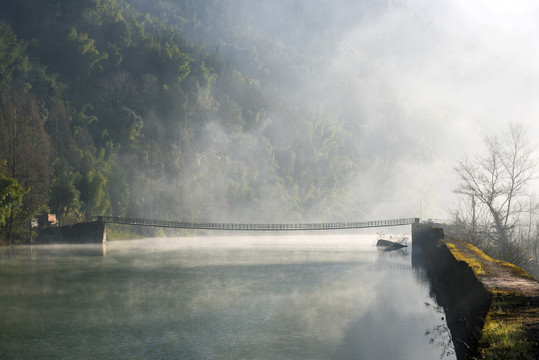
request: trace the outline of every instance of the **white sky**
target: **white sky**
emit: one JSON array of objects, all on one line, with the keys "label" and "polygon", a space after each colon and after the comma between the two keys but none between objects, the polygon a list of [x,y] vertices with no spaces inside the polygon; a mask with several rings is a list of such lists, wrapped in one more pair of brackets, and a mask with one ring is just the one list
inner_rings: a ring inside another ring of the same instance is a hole
[{"label": "white sky", "polygon": [[[515,1],[457,0],[408,0],[406,9],[386,13],[353,29],[341,43],[339,54],[333,59],[332,72],[357,93],[363,109],[376,102],[376,95],[365,102],[365,83],[373,89],[382,89],[383,95],[398,99],[405,115],[400,121],[403,131],[413,135],[422,151],[432,153],[432,159],[415,163],[407,159],[396,176],[409,177],[410,181],[392,194],[387,199],[396,199],[406,193],[412,198],[423,198],[423,217],[428,218],[448,218],[447,206],[456,199],[452,192],[456,184],[453,169],[456,161],[467,155],[471,157],[482,150],[482,140],[484,136],[500,135],[507,129],[509,122],[521,122],[528,132],[529,141],[537,147],[539,143],[539,24],[539,2],[524,0]],[[364,72],[350,70],[367,63],[371,66],[368,78]],[[379,113],[373,104],[372,115],[373,127],[379,120]],[[425,22],[411,21],[410,12],[417,15]],[[534,192],[539,193],[539,187],[535,187]]]}]

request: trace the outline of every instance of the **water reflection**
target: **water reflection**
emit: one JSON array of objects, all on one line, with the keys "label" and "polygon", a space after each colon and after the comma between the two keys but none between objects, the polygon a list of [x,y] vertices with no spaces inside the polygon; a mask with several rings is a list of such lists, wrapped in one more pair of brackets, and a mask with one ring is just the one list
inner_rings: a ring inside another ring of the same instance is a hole
[{"label": "water reflection", "polygon": [[407,252],[378,252],[375,246],[376,236],[270,237],[159,239],[107,243],[106,256],[100,256],[97,248],[31,248],[27,257],[1,257],[0,262],[0,306],[7,311],[0,313],[0,338],[6,357],[40,358],[177,359],[239,358],[252,359],[411,359],[439,357],[442,349],[425,337],[425,331],[441,324],[437,310],[424,306],[430,299],[427,286],[417,279]]},{"label": "water reflection", "polygon": [[434,305],[430,303],[426,302],[425,305],[428,308],[433,309],[439,314],[440,318],[440,323],[427,330],[424,334],[430,339],[430,343],[434,343],[439,346],[442,350],[441,358],[453,355],[455,355],[455,349],[452,336],[446,321],[445,318],[445,311],[442,306]]}]

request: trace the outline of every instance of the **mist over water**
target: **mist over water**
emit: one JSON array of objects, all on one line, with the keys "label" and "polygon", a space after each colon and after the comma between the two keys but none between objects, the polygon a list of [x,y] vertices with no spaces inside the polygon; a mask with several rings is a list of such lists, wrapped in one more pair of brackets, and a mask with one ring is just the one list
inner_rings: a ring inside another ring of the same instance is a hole
[{"label": "mist over water", "polygon": [[375,249],[376,234],[324,236],[197,237],[172,239],[148,239],[107,243],[106,256],[90,255],[91,247],[67,246],[54,249],[39,246],[3,254],[0,263],[2,287],[0,291],[2,357],[49,358],[88,358],[130,359],[134,358],[181,359],[273,359],[277,358],[298,359],[403,359],[436,358],[445,351],[438,343],[448,340],[442,337],[433,338],[425,332],[444,324],[443,315],[424,303],[435,304],[429,295],[429,287],[420,273],[411,268],[410,252],[380,252]]}]

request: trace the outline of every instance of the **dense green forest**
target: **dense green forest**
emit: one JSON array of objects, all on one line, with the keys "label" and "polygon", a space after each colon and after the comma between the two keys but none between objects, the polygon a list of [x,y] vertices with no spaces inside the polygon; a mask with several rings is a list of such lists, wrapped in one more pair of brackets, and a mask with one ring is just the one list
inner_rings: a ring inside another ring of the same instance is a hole
[{"label": "dense green forest", "polygon": [[[361,163],[350,129],[338,112],[331,111],[319,103],[316,96],[306,96],[296,90],[302,79],[312,77],[317,65],[331,49],[320,49],[315,58],[304,49],[318,46],[316,41],[303,42],[299,28],[303,22],[318,23],[324,11],[291,13],[300,22],[289,24],[287,42],[271,34],[271,29],[254,29],[257,19],[247,17],[248,2],[236,0],[155,0],[151,1],[131,0],[4,0],[0,4],[0,224],[2,241],[27,241],[30,221],[37,213],[54,212],[64,224],[102,215],[207,221],[256,221],[337,220],[346,218],[347,182],[358,173]],[[335,35],[321,28],[318,40]]]}]

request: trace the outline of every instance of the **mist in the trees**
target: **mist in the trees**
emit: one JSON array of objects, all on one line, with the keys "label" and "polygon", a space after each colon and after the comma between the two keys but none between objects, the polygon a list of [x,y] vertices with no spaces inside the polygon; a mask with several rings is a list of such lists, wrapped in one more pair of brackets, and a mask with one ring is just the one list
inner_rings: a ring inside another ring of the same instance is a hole
[{"label": "mist in the trees", "polygon": [[[517,119],[533,136],[537,131],[536,45],[529,41],[537,31],[533,16],[536,6],[531,2],[492,6],[485,2],[475,3],[355,1],[274,1],[261,4],[243,0],[165,1],[114,0],[100,1],[33,2],[5,0],[0,6],[1,79],[4,94],[28,98],[25,109],[15,101],[2,109],[2,126],[10,126],[32,104],[32,117],[41,122],[26,122],[34,161],[27,161],[26,173],[8,173],[17,163],[8,146],[1,147],[2,171],[22,185],[35,174],[41,174],[40,191],[31,190],[18,211],[22,230],[37,211],[55,211],[67,223],[98,215],[109,215],[193,220],[273,222],[354,220],[401,217],[448,218],[456,180],[451,171],[455,160],[479,147],[482,137]],[[45,159],[51,166],[40,166],[38,159]]]}]

